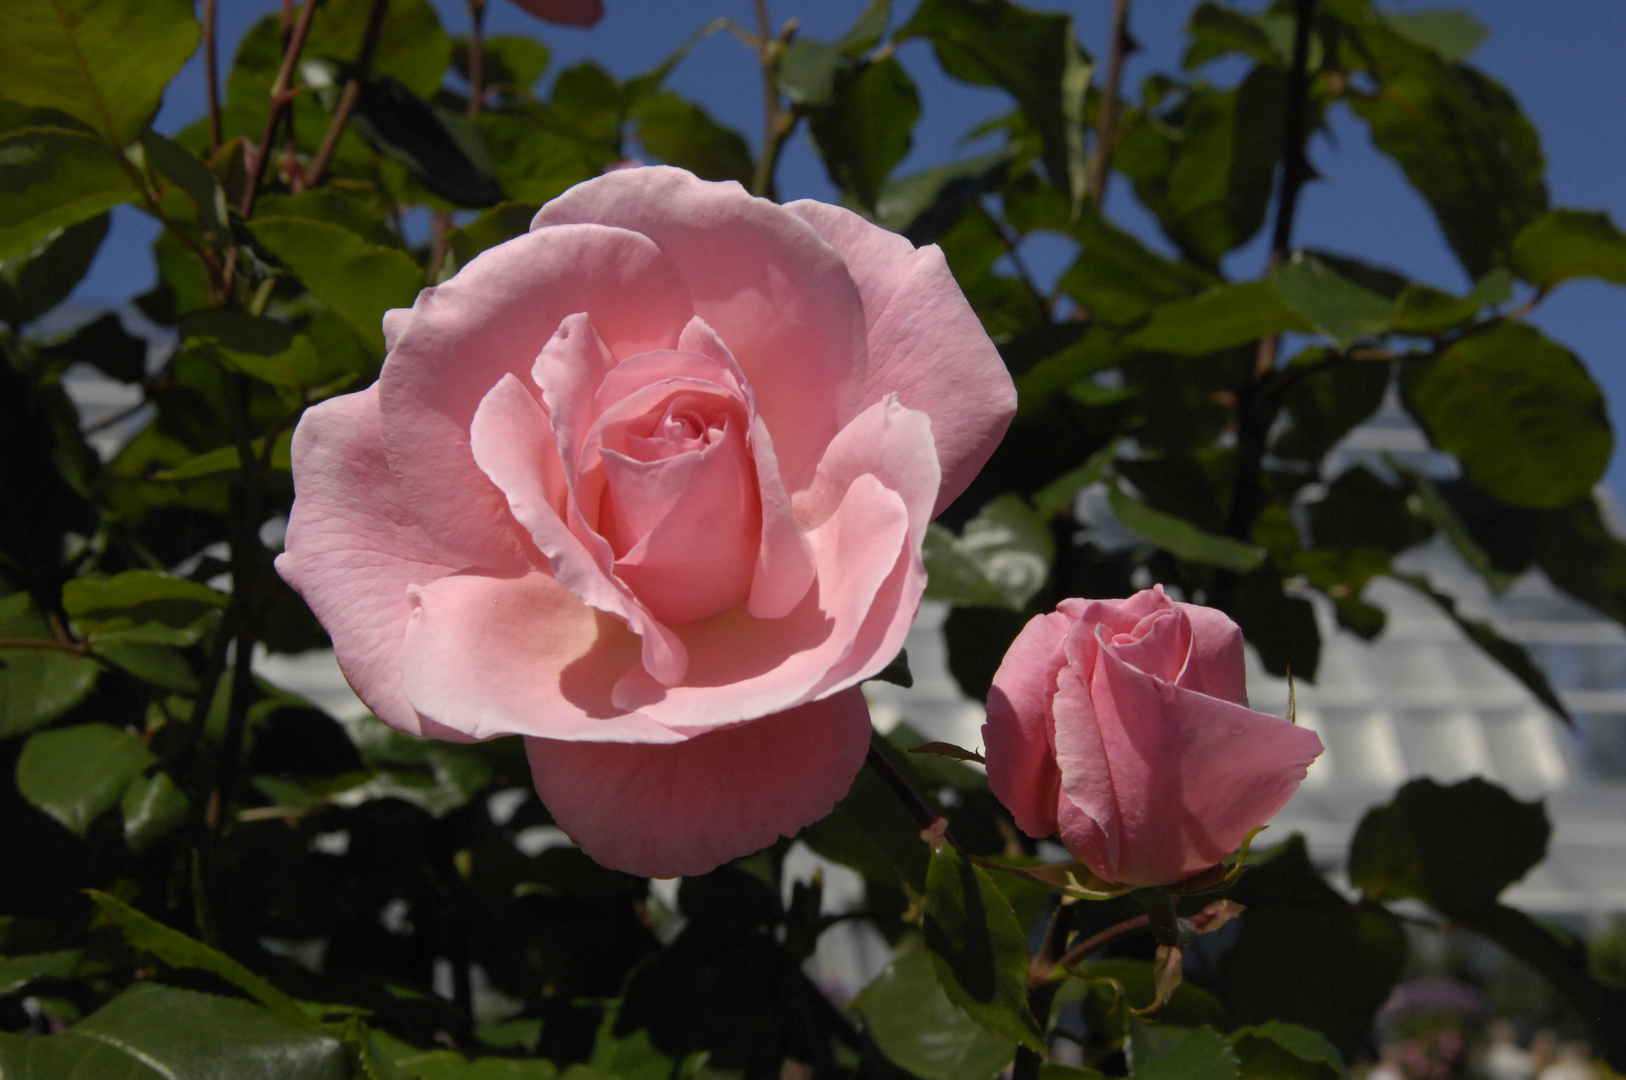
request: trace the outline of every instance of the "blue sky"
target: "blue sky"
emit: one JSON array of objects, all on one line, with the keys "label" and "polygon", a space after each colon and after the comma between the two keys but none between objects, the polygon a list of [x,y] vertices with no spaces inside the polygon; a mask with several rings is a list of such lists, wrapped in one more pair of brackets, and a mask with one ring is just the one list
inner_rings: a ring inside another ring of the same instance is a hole
[{"label": "blue sky", "polygon": [[[1542,135],[1553,205],[1608,210],[1618,223],[1626,223],[1626,72],[1619,55],[1626,42],[1626,3],[1621,0],[1458,0],[1490,28],[1490,36],[1470,61],[1508,86]],[[1468,285],[1428,211],[1394,166],[1372,149],[1363,128],[1341,109],[1334,112],[1331,140],[1317,139],[1310,154],[1325,179],[1305,189],[1294,240],[1398,268],[1416,278],[1459,291]],[[608,15],[589,31],[542,24],[505,0],[489,0],[487,34],[521,34],[543,39],[554,53],[548,76],[589,58],[621,77],[653,67],[692,31],[719,14],[754,26],[750,0],[607,0]],[[1532,321],[1583,358],[1608,395],[1616,431],[1626,430],[1626,290],[1593,282],[1572,282],[1547,299]],[[1009,99],[998,91],[965,86],[943,78],[927,45],[911,41],[897,52],[920,86],[924,112],[902,173],[960,156],[959,139],[974,124],[1009,109]],[[731,35],[721,32],[697,46],[671,78],[671,85],[758,144],[761,125],[761,85],[754,55]],[[123,207],[96,265],[75,296],[84,301],[119,302],[150,287],[154,272],[147,248],[154,228],[138,211]],[[1189,3],[1184,0],[1135,0],[1130,29],[1143,48],[1126,65],[1127,86],[1136,86],[1148,73],[1176,70]],[[774,20],[800,18],[803,33],[826,39],[838,37],[862,8],[865,0],[769,0]],[[833,198],[834,192],[804,134],[788,146],[780,174],[781,197]],[[176,131],[204,113],[201,69],[195,59],[173,84],[157,123],[161,130]],[[1102,53],[1108,35],[1110,0],[1039,1],[1028,6],[1073,13],[1085,48]],[[224,0],[220,33],[223,71],[241,35],[256,18],[277,8],[276,0]],[[1166,249],[1124,183],[1115,182],[1105,206],[1109,217]],[[1264,266],[1263,236],[1229,258],[1226,268],[1237,277],[1256,276]],[[1024,254],[1039,274],[1060,272],[1063,244],[1038,241]],[[433,0],[449,33],[465,33],[469,24],[462,0]],[[1607,480],[1617,497],[1626,503],[1626,455],[1615,454]],[[900,19],[914,6],[913,0],[900,0]],[[1209,74],[1223,82],[1229,73],[1221,66]]]}]

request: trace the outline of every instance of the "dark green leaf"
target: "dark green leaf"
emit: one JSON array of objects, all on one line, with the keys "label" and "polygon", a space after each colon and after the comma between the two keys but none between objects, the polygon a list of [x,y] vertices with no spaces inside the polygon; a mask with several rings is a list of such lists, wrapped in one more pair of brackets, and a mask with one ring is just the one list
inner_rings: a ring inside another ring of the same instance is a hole
[{"label": "dark green leaf", "polygon": [[[925,887],[929,855],[928,847],[922,842],[918,824],[872,768],[861,769],[849,791],[828,816],[804,830],[799,838],[821,856],[855,869],[868,880],[890,884],[905,884],[918,891]],[[911,762],[877,734],[871,739],[871,745],[895,765],[907,778],[917,776]]]},{"label": "dark green leaf", "polygon": [[10,994],[38,979],[69,979],[77,972],[82,952],[78,948],[53,952],[32,954],[0,959],[0,995]]},{"label": "dark green leaf", "polygon": [[885,227],[904,235],[918,246],[938,241],[957,223],[970,205],[982,196],[997,189],[1003,182],[1010,166],[1010,155],[1004,151],[997,151],[964,161],[935,167],[887,182],[876,201],[876,220]]},{"label": "dark green leaf", "polygon": [[37,733],[29,738],[17,763],[16,786],[25,799],[82,838],[94,820],[118,804],[129,782],[158,760],[136,735],[106,724],[91,723]]},{"label": "dark green leaf", "polygon": [[1085,189],[1084,104],[1094,64],[1077,41],[1069,15],[1030,12],[1004,0],[925,0],[895,37],[899,40],[920,36],[930,40],[939,61],[951,76],[971,83],[1002,87],[1016,99],[1028,124],[1041,136],[1043,162],[1053,184],[1068,197],[1075,208],[1082,204]]},{"label": "dark green leaf", "polygon": [[1241,628],[1247,640],[1257,648],[1266,671],[1279,678],[1290,674],[1312,681],[1318,668],[1321,639],[1312,604],[1304,597],[1291,595],[1284,591],[1280,572],[1273,565],[1265,564],[1239,578],[1229,612]]},{"label": "dark green leaf", "polygon": [[[1421,472],[1407,469],[1390,460],[1389,465],[1412,486],[1419,512],[1446,536],[1458,553],[1498,593],[1510,586],[1529,563],[1535,533],[1533,515],[1494,504],[1505,513],[1505,519],[1491,526],[1500,537],[1513,541],[1524,540],[1517,570],[1505,567],[1505,552],[1499,550],[1495,556],[1487,549],[1465,519],[1466,508],[1459,510],[1434,481]],[[1475,502],[1493,503],[1489,498],[1481,495]],[[1452,485],[1459,490],[1463,484]]]},{"label": "dark green leaf", "polygon": [[[94,217],[119,204],[135,197],[137,192],[120,163],[119,155],[90,134],[55,129],[25,129],[0,136],[0,190],[6,194],[0,201],[0,259],[26,255],[54,239],[60,230]],[[10,34],[0,34],[0,43],[9,39]]]},{"label": "dark green leaf", "polygon": [[116,1046],[94,1039],[63,1035],[25,1035],[0,1032],[0,1074],[11,1080],[176,1080],[174,1074],[166,1075],[154,1070]]},{"label": "dark green leaf", "polygon": [[305,1027],[313,1025],[297,1001],[232,958],[157,921],[117,898],[92,889],[89,894],[100,908],[103,916],[119,928],[125,938],[133,947],[152,954],[170,966],[207,971],[225,980],[256,999],[274,1016],[286,1022]]},{"label": "dark green leaf", "polygon": [[736,180],[749,184],[755,169],[749,146],[740,134],[719,124],[698,105],[670,92],[661,92],[647,97],[629,110],[629,116],[639,122],[639,140],[650,153],[666,162],[685,169],[706,180]]},{"label": "dark green leaf", "polygon": [[[392,0],[373,53],[372,70],[397,82],[421,99],[431,98],[441,84],[452,55],[452,42],[445,34],[429,0]],[[317,11],[303,55],[353,63],[360,53],[373,0],[331,0]]]},{"label": "dark green leaf", "polygon": [[1236,1052],[1219,1033],[1207,1026],[1191,1029],[1183,1029],[1161,1024],[1153,1025],[1132,1017],[1128,1023],[1126,1050],[1132,1080],[1238,1080],[1240,1067]]},{"label": "dark green leaf", "polygon": [[1196,296],[1165,303],[1153,308],[1146,324],[1127,339],[1129,344],[1141,349],[1178,354],[1205,354],[1287,331],[1313,332],[1314,326],[1286,303],[1268,281],[1219,285]]},{"label": "dark green leaf", "polygon": [[1308,320],[1319,333],[1330,339],[1340,348],[1346,348],[1362,337],[1383,334],[1394,322],[1395,305],[1392,301],[1347,279],[1317,259],[1301,254],[1273,270],[1270,281],[1277,293],[1288,306]]},{"label": "dark green leaf", "polygon": [[309,290],[347,321],[379,353],[383,352],[382,318],[386,309],[410,306],[423,282],[423,270],[404,252],[369,244],[348,230],[328,223],[292,218],[258,218],[251,224],[255,236],[273,255],[292,270]]},{"label": "dark green leaf", "polygon": [[1534,549],[1534,559],[1557,587],[1619,622],[1626,623],[1626,546],[1607,524],[1595,498],[1590,495],[1574,504],[1542,514]]},{"label": "dark green leaf", "polygon": [[[575,184],[599,174],[603,165],[613,160],[607,149],[596,158],[589,154],[579,142],[541,128],[529,118],[512,114],[486,113],[479,117],[478,122],[492,156],[497,177],[508,198],[516,202],[539,206]],[[500,206],[493,213],[504,209]]]},{"label": "dark green leaf", "polygon": [[1519,232],[1513,243],[1512,265],[1521,278],[1546,290],[1566,279],[1581,276],[1595,277],[1618,284],[1626,284],[1626,237],[1605,212],[1590,212],[1561,208],[1552,210],[1536,219]]},{"label": "dark green leaf", "polygon": [[[1375,412],[1381,404],[1390,383],[1391,365],[1387,363],[1363,362],[1343,362],[1316,371],[1298,379],[1286,395],[1284,410],[1292,424],[1272,442],[1271,453],[1278,457],[1318,461],[1341,439]],[[1324,351],[1316,348],[1295,358],[1293,364],[1312,363],[1325,357]]]},{"label": "dark green leaf", "polygon": [[401,246],[400,237],[389,228],[387,215],[381,206],[348,197],[341,191],[331,188],[319,188],[296,195],[275,193],[261,195],[256,205],[256,215],[263,217],[280,217],[303,218],[339,225],[373,243],[383,246]]},{"label": "dark green leaf", "polygon": [[1137,238],[1106,221],[1092,203],[1082,210],[1074,234],[1082,246],[1077,261],[1061,278],[1057,287],[1086,307],[1091,315],[1114,324],[1127,324],[1141,317],[1158,304],[1187,298],[1217,283],[1213,277],[1187,263],[1167,259],[1149,250]]},{"label": "dark green leaf", "polygon": [[927,953],[916,950],[901,953],[854,1001],[852,1007],[863,1016],[867,1032],[891,1062],[926,1080],[989,1080],[1011,1062],[1016,1044],[986,1031],[949,1000],[936,976],[932,962]]},{"label": "dark green leaf", "polygon": [[1527,324],[1509,323],[1458,340],[1435,359],[1409,359],[1402,368],[1401,397],[1437,446],[1458,456],[1469,478],[1492,495],[1512,505],[1551,508],[1585,497],[1604,472],[1613,443],[1602,394],[1577,358]]},{"label": "dark green leaf", "polygon": [[1376,548],[1393,555],[1428,539],[1432,531],[1411,512],[1406,491],[1387,483],[1364,466],[1358,465],[1339,474],[1323,497],[1308,507],[1311,533],[1317,547]]},{"label": "dark green leaf", "polygon": [[235,1080],[348,1080],[343,1044],[334,1036],[285,1020],[249,1002],[148,983],[137,983],[58,1038],[92,1039],[116,1047],[137,1060],[151,1063],[178,1080],[229,1075]]},{"label": "dark green leaf", "polygon": [[[546,70],[550,57],[547,46],[531,38],[499,35],[483,39],[482,59],[483,65],[482,77],[485,89],[512,93],[528,91]],[[453,39],[453,61],[466,83],[469,79],[469,41],[464,38]]]},{"label": "dark green leaf", "polygon": [[1487,273],[1466,296],[1460,298],[1425,285],[1409,285],[1397,298],[1395,313],[1395,329],[1408,333],[1431,334],[1451,329],[1476,317],[1484,308],[1505,303],[1512,295],[1512,275],[1504,268],[1496,268]]},{"label": "dark green leaf", "polygon": [[465,265],[477,255],[490,248],[526,233],[539,206],[531,203],[504,203],[484,213],[472,223],[449,231],[447,241],[460,266]]},{"label": "dark green leaf", "polygon": [[1391,803],[1367,812],[1350,844],[1350,883],[1376,896],[1417,899],[1452,917],[1491,907],[1503,890],[1524,876],[1544,858],[1552,829],[1542,803],[1523,803],[1484,779],[1473,778],[1445,787],[1429,779],[1413,780],[1401,788]]},{"label": "dark green leaf", "polygon": [[833,183],[853,195],[862,206],[873,209],[891,169],[906,156],[912,144],[912,129],[920,114],[920,101],[914,85],[900,63],[891,57],[836,73],[830,104],[812,113],[811,132]]},{"label": "dark green leaf", "polygon": [[1183,518],[1155,509],[1123,493],[1115,484],[1108,487],[1108,500],[1114,514],[1123,525],[1152,543],[1183,559],[1245,572],[1258,567],[1265,557],[1264,551],[1250,544],[1204,531]]},{"label": "dark green leaf", "polygon": [[213,245],[225,242],[230,236],[231,230],[225,193],[207,166],[175,143],[149,129],[141,135],[140,144],[146,160],[164,179],[177,186],[193,204],[193,214],[200,226],[205,242]]},{"label": "dark green leaf", "polygon": [[962,857],[951,844],[940,843],[934,851],[927,877],[924,933],[939,979],[950,1000],[989,1031],[1040,1050],[1044,1047],[1040,1029],[1029,1008],[1026,990],[1027,952],[1024,935],[1007,900],[986,873]]},{"label": "dark green leaf", "polygon": [[190,802],[166,772],[158,772],[150,777],[138,776],[132,780],[121,798],[121,808],[126,842],[133,852],[139,854],[185,819]]},{"label": "dark green leaf", "polygon": [[1425,577],[1401,576],[1408,582],[1428,596],[1457,624],[1459,628],[1487,654],[1524,685],[1545,706],[1568,723],[1570,716],[1544,673],[1524,647],[1501,636],[1489,623],[1464,617],[1457,609],[1454,601],[1433,588]]},{"label": "dark green leaf", "polygon": [[16,327],[32,322],[64,301],[88,270],[108,231],[109,215],[104,213],[60,229],[54,229],[29,251],[0,261],[0,319]]},{"label": "dark green leaf", "polygon": [[[30,648],[0,648],[0,739],[25,733],[55,718],[84,698],[96,681],[101,667],[93,660],[56,649]],[[45,619],[30,609],[26,593],[0,598],[0,637],[53,640],[53,631]]]},{"label": "dark green leaf", "polygon": [[1261,63],[1281,65],[1287,59],[1277,52],[1269,35],[1258,19],[1249,14],[1208,0],[1203,0],[1191,14],[1186,30],[1190,40],[1182,61],[1183,67],[1190,71],[1218,57],[1239,52]]},{"label": "dark green leaf", "polygon": [[907,689],[913,687],[913,677],[908,664],[907,650],[900,650],[899,654],[884,668],[871,677],[875,680],[887,682]]},{"label": "dark green leaf", "polygon": [[1462,60],[1473,52],[1489,34],[1488,28],[1474,18],[1467,10],[1458,8],[1435,8],[1413,11],[1391,11],[1384,14],[1389,25],[1413,42],[1430,48],[1447,61]]},{"label": "dark green leaf", "polygon": [[88,363],[119,382],[141,383],[146,373],[147,343],[145,339],[129,334],[118,314],[107,312],[75,330],[64,338],[43,343],[39,350],[65,366],[75,363]]},{"label": "dark green leaf", "polygon": [[928,575],[927,598],[963,605],[1002,606],[1019,611],[1046,582],[1054,555],[1054,542],[1045,523],[1019,495],[1007,493],[987,504],[965,526],[959,538],[935,523],[928,531],[925,553]]},{"label": "dark green leaf", "polygon": [[1231,1034],[1227,1040],[1238,1056],[1244,1076],[1282,1080],[1339,1080],[1347,1074],[1342,1056],[1320,1033],[1301,1026],[1277,1021],[1269,1021],[1263,1024],[1243,1028]]},{"label": "dark green leaf", "polygon": [[0,94],[20,103],[56,108],[88,124],[112,144],[120,147],[134,140],[156,110],[165,87],[195,49],[201,32],[188,0],[16,0],[8,5],[6,31],[0,38]]},{"label": "dark green leaf", "polygon": [[1469,273],[1476,279],[1496,266],[1506,264],[1517,233],[1547,209],[1547,194],[1543,178],[1544,161],[1535,131],[1503,86],[1472,68],[1454,63],[1386,26],[1373,13],[1358,32],[1380,86],[1379,93],[1352,98],[1352,109],[1369,124],[1374,144],[1398,163],[1415,189],[1428,201],[1447,239]]},{"label": "dark green leaf", "polygon": [[779,80],[781,89],[792,102],[804,106],[823,106],[830,102],[841,54],[834,45],[811,38],[798,38],[785,53],[780,63]]},{"label": "dark green leaf", "polygon": [[[239,452],[236,446],[226,446],[209,451],[188,460],[173,468],[153,473],[153,480],[169,483],[178,481],[220,477],[222,473],[234,472],[240,467]],[[287,472],[291,470],[291,445],[292,431],[284,431],[274,442],[268,465],[274,471]],[[257,457],[263,451],[264,439],[256,439],[250,448]]]},{"label": "dark green leaf", "polygon": [[[464,117],[431,107],[405,86],[375,71],[361,81],[349,123],[378,153],[406,167],[429,190],[455,204],[468,207],[490,207],[503,199],[488,152],[476,128]],[[316,88],[326,108],[336,109],[342,88],[355,73],[353,65],[329,60],[308,60],[301,66],[305,81]]]},{"label": "dark green leaf", "polygon": [[114,618],[125,618],[140,622],[157,621],[175,627],[186,626],[208,611],[224,608],[229,600],[227,595],[202,584],[159,571],[133,569],[113,576],[85,575],[71,580],[63,588],[63,605],[68,614],[77,621],[92,623]]}]

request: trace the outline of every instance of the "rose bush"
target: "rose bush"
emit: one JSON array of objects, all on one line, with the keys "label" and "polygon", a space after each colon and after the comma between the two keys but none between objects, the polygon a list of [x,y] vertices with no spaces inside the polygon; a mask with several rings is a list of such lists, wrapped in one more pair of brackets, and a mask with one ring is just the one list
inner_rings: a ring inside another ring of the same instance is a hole
[{"label": "rose bush", "polygon": [[1013,643],[994,678],[983,732],[990,788],[1029,836],[1044,837],[1057,833],[1070,853],[1104,881],[1150,886],[1175,883],[1216,864],[1236,849],[1250,829],[1262,824],[1287,802],[1323,748],[1316,733],[1247,707],[1242,632],[1217,610],[1170,601],[1159,586],[1123,600],[1064,600],[1055,612],[1033,618]]},{"label": "rose bush", "polygon": [[935,246],[920,249],[842,209],[811,202],[777,205],[667,167],[620,170],[577,186],[540,210],[528,234],[490,250],[386,320],[387,360],[375,386],[308,410],[292,443],[296,498],[278,568],[323,621],[351,687],[382,720],[409,733],[457,740],[525,735],[537,790],[560,826],[601,864],[653,877],[699,873],[819,819],[845,792],[866,754],[870,723],[858,685],[896,656],[924,589],[921,543],[928,520],[964,489],[995,447],[1016,406],[1010,377]]}]

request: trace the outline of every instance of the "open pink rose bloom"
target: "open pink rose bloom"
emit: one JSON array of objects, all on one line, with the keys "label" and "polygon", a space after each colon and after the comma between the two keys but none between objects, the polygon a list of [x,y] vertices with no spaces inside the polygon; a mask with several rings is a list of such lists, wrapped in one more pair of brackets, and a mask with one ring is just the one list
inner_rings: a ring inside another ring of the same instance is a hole
[{"label": "open pink rose bloom", "polygon": [[925,587],[921,545],[928,520],[964,489],[989,456],[1015,411],[1015,391],[1005,368],[935,247],[920,249],[842,209],[807,201],[780,206],[673,168],[620,170],[577,186],[540,210],[529,233],[488,251],[384,321],[389,354],[377,385],[308,410],[292,441],[296,499],[279,568],[329,630],[346,679],[381,720],[411,734],[461,740],[525,735],[537,790],[560,826],[599,863],[660,878],[702,872],[819,820],[845,793],[865,756],[871,726],[858,685],[896,656]]},{"label": "open pink rose bloom", "polygon": [[1014,641],[993,681],[984,736],[990,787],[1024,832],[1038,838],[1058,833],[1069,853],[1106,881],[1145,886],[1173,884],[1221,862],[1288,801],[1323,748],[1316,733],[1247,707],[1242,633],[1230,619],[1214,609],[1170,601],[1159,586],[1124,600],[1065,600],[1054,613],[1033,618]]}]

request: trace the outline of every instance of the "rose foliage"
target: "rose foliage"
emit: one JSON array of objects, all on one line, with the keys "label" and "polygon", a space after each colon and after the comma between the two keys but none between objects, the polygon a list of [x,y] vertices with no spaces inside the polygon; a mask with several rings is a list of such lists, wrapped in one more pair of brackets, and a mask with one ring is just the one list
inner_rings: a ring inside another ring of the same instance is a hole
[{"label": "rose foliage", "polygon": [[[1572,674],[1467,614],[1404,554],[1433,543],[1498,592],[1532,572],[1609,619],[1626,622],[1626,551],[1596,495],[1614,440],[1588,366],[1526,317],[1577,278],[1626,284],[1626,237],[1604,213],[1550,205],[1537,130],[1472,53],[1484,30],[1467,14],[1351,0],[1192,4],[1175,71],[1112,62],[1143,29],[1085,41],[1070,15],[998,0],[703,6],[662,63],[628,79],[565,48],[612,58],[649,5],[638,0],[301,0],[264,10],[238,39],[228,4],[165,0],[6,0],[0,20],[0,1076],[428,1080],[1015,1079],[1336,1080],[1372,1051],[1373,1020],[1399,980],[1473,935],[1521,964],[1488,987],[1497,1008],[1586,1036],[1615,1071],[1626,1071],[1626,992],[1597,976],[1586,944],[1502,900],[1546,854],[1547,813],[1483,780],[1410,782],[1365,817],[1343,855],[1263,825],[1305,776],[1342,798],[1341,740],[1249,709],[1241,659],[1313,684],[1323,633],[1382,634],[1371,582],[1413,590],[1560,719]],[[1450,292],[1347,251],[1306,250],[1291,227],[1304,183],[1342,168],[1331,122],[1360,125],[1432,213],[1464,284]],[[763,122],[742,135],[680,89],[700,64],[764,90]],[[995,104],[972,146],[916,163],[917,123],[956,126],[948,82]],[[1363,455],[1344,437],[1383,408],[1411,418],[1428,452]],[[982,716],[985,744],[918,753],[933,715]],[[106,297],[108,268],[143,281]]]}]

